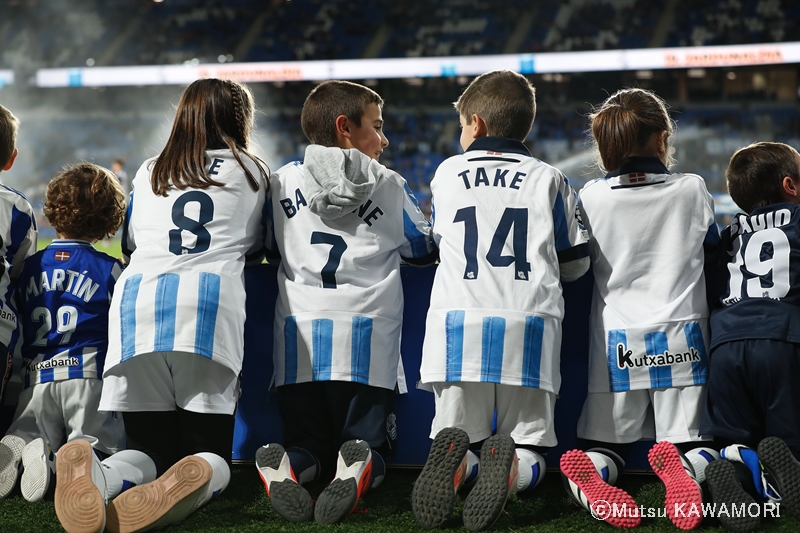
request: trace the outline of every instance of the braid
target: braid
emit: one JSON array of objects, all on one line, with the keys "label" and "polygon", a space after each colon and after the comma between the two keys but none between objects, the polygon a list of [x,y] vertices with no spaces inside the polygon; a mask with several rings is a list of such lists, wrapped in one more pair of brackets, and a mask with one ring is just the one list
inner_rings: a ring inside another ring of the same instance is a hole
[{"label": "braid", "polygon": [[245,134],[243,105],[244,107],[244,101],[240,86],[236,83],[228,79],[228,84],[231,92],[232,102],[234,107],[235,117],[237,125],[237,136],[236,141],[242,148],[246,148],[248,143]]}]

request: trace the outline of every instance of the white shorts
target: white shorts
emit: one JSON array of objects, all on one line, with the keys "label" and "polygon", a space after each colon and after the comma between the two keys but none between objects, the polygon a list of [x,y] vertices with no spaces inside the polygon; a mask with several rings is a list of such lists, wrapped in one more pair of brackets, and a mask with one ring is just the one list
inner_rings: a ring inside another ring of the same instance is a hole
[{"label": "white shorts", "polygon": [[233,414],[239,395],[239,377],[226,366],[194,353],[182,352],[155,352],[135,356],[114,366],[105,373],[100,409],[107,411],[173,411],[177,408],[203,414]]},{"label": "white shorts", "polygon": [[557,442],[553,424],[556,395],[551,392],[529,387],[477,382],[465,382],[451,383],[440,382],[431,384],[435,395],[435,416],[432,423],[430,438],[434,438],[440,430],[450,427],[458,427],[468,433],[471,442],[478,442],[491,436],[495,410],[497,414],[496,434],[509,434],[517,444],[534,445],[549,447],[555,446]]},{"label": "white shorts", "polygon": [[89,441],[94,448],[106,454],[112,454],[125,448],[125,433],[122,421],[115,413],[98,411],[103,383],[98,379],[71,379],[67,380],[35,384],[21,392],[12,424],[6,433],[18,436],[27,442],[42,437],[54,452],[67,442],[79,438]]},{"label": "white shorts", "polygon": [[578,423],[577,434],[579,438],[611,443],[629,443],[644,439],[666,440],[675,443],[709,440],[700,436],[699,428],[706,395],[706,385],[699,385],[661,389],[646,389],[611,393],[591,393],[587,396]]}]

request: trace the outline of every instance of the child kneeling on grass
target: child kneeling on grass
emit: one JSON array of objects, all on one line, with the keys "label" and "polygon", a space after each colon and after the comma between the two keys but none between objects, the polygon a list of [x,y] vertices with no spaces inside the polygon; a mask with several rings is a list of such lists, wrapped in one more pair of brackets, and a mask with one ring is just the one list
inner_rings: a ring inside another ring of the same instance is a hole
[{"label": "child kneeling on grass", "polygon": [[[466,89],[455,104],[460,117],[463,154],[450,157],[439,166],[431,183],[434,210],[433,235],[440,249],[441,262],[436,271],[427,318],[421,369],[421,385],[435,393],[435,413],[430,435],[434,439],[429,456],[412,492],[412,507],[417,524],[425,528],[441,527],[452,513],[456,492],[469,476],[464,471],[476,464],[477,481],[464,502],[463,524],[472,531],[486,530],[497,520],[510,496],[538,485],[544,474],[544,453],[557,443],[554,428],[554,408],[560,385],[561,324],[564,314],[561,281],[575,281],[588,270],[588,234],[581,224],[576,195],[562,172],[532,157],[524,142],[533,124],[536,110],[535,90],[524,76],[505,69],[480,75]],[[491,433],[496,412],[496,435]]]},{"label": "child kneeling on grass", "polygon": [[[721,454],[725,460],[709,465],[706,474],[714,503],[741,506],[769,500],[780,503],[794,517],[800,519],[800,464],[796,459],[800,454],[800,391],[797,380],[800,373],[800,154],[789,145],[773,142],[759,142],[741,149],[732,156],[725,176],[732,200],[747,214],[738,214],[722,233],[719,269],[719,306],[711,314],[711,349],[708,397],[702,428],[722,446]],[[737,531],[749,531],[759,527],[760,515],[719,515],[725,527]]]}]

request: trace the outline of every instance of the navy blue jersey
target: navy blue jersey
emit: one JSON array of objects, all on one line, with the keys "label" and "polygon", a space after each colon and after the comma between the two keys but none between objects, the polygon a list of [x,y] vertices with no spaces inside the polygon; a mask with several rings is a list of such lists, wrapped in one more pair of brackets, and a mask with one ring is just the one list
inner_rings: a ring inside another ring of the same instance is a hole
[{"label": "navy blue jersey", "polygon": [[26,260],[17,284],[17,299],[19,303],[22,331],[22,355],[24,362],[24,384],[26,388],[35,384],[77,378],[101,378],[108,344],[108,318],[111,294],[116,281],[122,271],[122,264],[117,260],[97,250],[88,242],[76,240],[56,240],[47,247]]},{"label": "navy blue jersey", "polygon": [[723,230],[721,244],[719,300],[722,307],[713,311],[711,316],[712,348],[729,341],[748,339],[769,339],[800,343],[800,206],[787,203],[779,203],[756,209],[750,215],[738,214],[730,225]]}]

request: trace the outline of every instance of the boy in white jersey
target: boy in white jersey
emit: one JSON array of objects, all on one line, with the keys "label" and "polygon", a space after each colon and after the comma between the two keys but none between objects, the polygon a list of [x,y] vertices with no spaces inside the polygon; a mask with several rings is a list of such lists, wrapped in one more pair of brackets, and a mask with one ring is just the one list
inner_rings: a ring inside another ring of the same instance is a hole
[{"label": "boy in white jersey", "polygon": [[[403,178],[377,162],[388,142],[382,133],[382,98],[368,87],[344,81],[328,81],[315,88],[306,99],[301,116],[303,131],[313,144],[306,150],[304,162],[289,163],[271,177],[271,208],[275,240],[268,248],[282,257],[278,274],[279,294],[275,313],[273,382],[284,427],[284,445],[270,444],[256,451],[256,464],[276,512],[288,520],[335,523],[349,515],[364,492],[381,481],[385,470],[381,455],[394,451],[394,394],[406,391],[400,358],[400,339],[403,299],[399,268],[401,257],[409,263],[428,264],[436,258],[428,224]],[[331,475],[336,462],[336,477],[318,498],[315,507],[302,483]]]},{"label": "boy in white jersey", "polygon": [[[557,443],[553,425],[554,406],[560,383],[559,365],[562,321],[564,310],[560,280],[574,281],[588,270],[588,235],[581,223],[576,196],[562,172],[532,157],[524,144],[535,117],[535,90],[525,77],[510,71],[492,71],[475,79],[455,104],[461,120],[463,155],[453,156],[440,165],[431,183],[434,210],[433,233],[440,250],[441,262],[435,276],[423,347],[421,383],[435,393],[436,412],[430,432],[434,442],[423,472],[416,482],[411,500],[416,520],[424,528],[440,527],[452,512],[455,493],[464,479],[463,468],[476,461],[473,450],[482,444],[477,482],[465,501],[463,515],[465,526],[474,531],[486,529],[498,518],[509,496],[536,485],[544,473],[543,452]],[[497,412],[497,435],[492,436],[492,421]]]},{"label": "boy in white jersey", "polygon": [[[124,430],[121,419],[113,413],[98,412],[102,384],[101,380],[108,342],[108,313],[111,295],[122,268],[120,261],[94,249],[93,243],[114,234],[121,224],[125,214],[125,196],[115,177],[106,169],[88,162],[61,171],[47,186],[44,213],[59,236],[50,245],[27,259],[18,280],[17,295],[22,331],[23,389],[13,421],[4,439],[26,444],[21,455],[23,469],[20,484],[23,497],[29,501],[40,501],[52,486],[53,451],[57,452],[66,442],[81,439],[103,458],[124,448]],[[0,487],[0,497],[5,497],[12,488],[17,465],[9,465],[6,477]]]},{"label": "boy in white jersey", "polygon": [[[14,284],[21,271],[24,259],[36,252],[37,229],[32,207],[22,194],[4,185],[0,185],[0,243],[0,401],[12,370],[11,358],[19,332],[17,322],[18,313],[12,297]],[[17,470],[25,442],[12,436],[8,436],[0,440],[0,493],[11,491],[19,474]],[[16,143],[19,121],[8,109],[0,105],[0,172],[11,170],[18,153]]]},{"label": "boy in white jersey", "polygon": [[[666,513],[679,529],[694,529],[702,520],[701,513],[685,513],[680,509],[702,506],[701,489],[704,467],[719,454],[707,446],[699,428],[707,376],[708,320],[704,267],[706,254],[713,257],[719,240],[712,199],[702,178],[696,174],[672,173],[668,170],[673,125],[662,98],[644,89],[623,89],[610,96],[591,116],[591,131],[601,163],[609,174],[585,185],[579,194],[584,221],[592,234],[590,246],[594,280],[589,351],[589,392],[577,425],[577,436],[586,440],[587,452],[572,450],[562,456],[560,465],[571,498],[597,516],[607,511],[605,504],[637,508],[629,494],[614,486],[631,442],[655,437],[658,442],[649,452],[649,462],[666,487]],[[618,527],[631,527],[639,523],[639,515],[605,517],[607,522]]]}]

